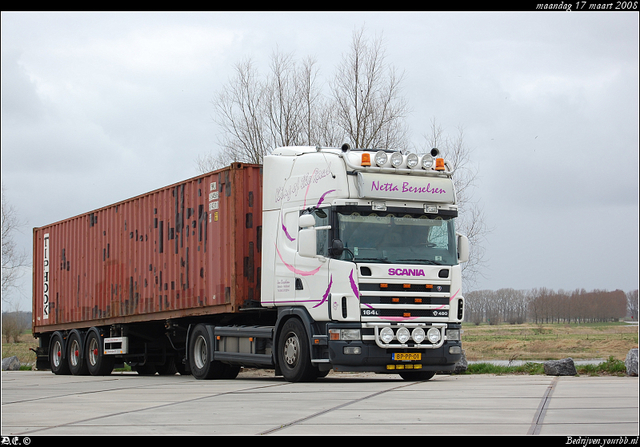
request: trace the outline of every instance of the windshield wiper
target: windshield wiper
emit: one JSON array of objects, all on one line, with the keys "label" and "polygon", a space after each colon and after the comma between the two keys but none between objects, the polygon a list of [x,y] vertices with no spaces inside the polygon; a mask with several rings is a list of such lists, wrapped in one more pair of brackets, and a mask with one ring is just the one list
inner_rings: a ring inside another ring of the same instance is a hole
[{"label": "windshield wiper", "polygon": [[391,262],[386,259],[378,258],[358,258],[354,257],[353,261],[368,261],[385,263],[389,263]]},{"label": "windshield wiper", "polygon": [[396,262],[415,262],[424,263],[430,265],[444,265],[440,262],[439,262],[427,259],[397,259]]}]

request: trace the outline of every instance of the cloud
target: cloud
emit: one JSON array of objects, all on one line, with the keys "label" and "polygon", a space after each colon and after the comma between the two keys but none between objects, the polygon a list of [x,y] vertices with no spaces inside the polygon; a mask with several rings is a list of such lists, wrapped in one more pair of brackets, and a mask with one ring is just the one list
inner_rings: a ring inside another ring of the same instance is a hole
[{"label": "cloud", "polygon": [[364,25],[370,34],[383,34],[388,61],[405,74],[404,91],[414,111],[409,120],[415,142],[419,145],[432,117],[453,135],[461,125],[481,176],[474,197],[483,205],[488,225],[495,228],[487,244],[489,278],[480,288],[569,287],[637,288],[638,154],[638,14],[402,13],[2,13],[2,175],[8,197],[28,222],[22,244],[30,252],[30,229],[125,199],[196,175],[195,157],[216,150],[217,136],[210,99],[232,75],[233,65],[249,56],[264,68],[272,51],[294,52],[296,57],[316,56],[322,82],[329,80],[342,54],[348,51],[352,31]]}]

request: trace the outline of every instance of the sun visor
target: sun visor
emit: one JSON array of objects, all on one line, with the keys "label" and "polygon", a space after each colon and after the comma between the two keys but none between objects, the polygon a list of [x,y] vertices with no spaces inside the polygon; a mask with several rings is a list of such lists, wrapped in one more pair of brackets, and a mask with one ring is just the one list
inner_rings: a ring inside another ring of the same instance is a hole
[{"label": "sun visor", "polygon": [[432,177],[423,177],[374,173],[369,173],[357,172],[357,185],[359,198],[366,198],[396,200],[413,200],[426,202],[449,203],[454,203],[454,192],[452,180],[448,178]]}]

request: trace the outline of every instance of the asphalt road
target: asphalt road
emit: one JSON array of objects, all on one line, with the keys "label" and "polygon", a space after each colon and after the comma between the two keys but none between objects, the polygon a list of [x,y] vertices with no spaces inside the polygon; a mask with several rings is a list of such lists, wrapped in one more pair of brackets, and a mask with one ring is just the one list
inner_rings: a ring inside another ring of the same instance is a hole
[{"label": "asphalt road", "polygon": [[638,440],[638,377],[581,377],[464,375],[456,376],[438,375],[428,382],[407,382],[394,375],[382,376],[367,374],[332,374],[314,383],[289,383],[280,378],[243,372],[235,380],[199,381],[189,376],[158,376],[146,377],[128,373],[117,373],[104,377],[82,376],[56,376],[49,372],[2,372],[2,436],[107,435],[362,435],[523,435],[600,436],[624,436]]}]

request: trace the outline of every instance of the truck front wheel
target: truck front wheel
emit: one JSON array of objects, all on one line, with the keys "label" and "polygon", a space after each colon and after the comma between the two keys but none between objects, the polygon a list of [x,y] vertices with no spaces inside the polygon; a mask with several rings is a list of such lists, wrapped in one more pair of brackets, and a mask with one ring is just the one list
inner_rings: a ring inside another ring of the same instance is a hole
[{"label": "truck front wheel", "polygon": [[297,382],[314,381],[318,376],[318,369],[311,364],[310,352],[307,334],[302,323],[297,318],[292,318],[284,323],[278,343],[278,360],[281,372],[286,380],[292,382]]},{"label": "truck front wheel", "polygon": [[210,358],[213,351],[210,346],[213,341],[205,325],[199,324],[194,329],[189,342],[189,364],[193,377],[200,380],[204,379],[225,378],[225,365],[218,361],[214,361]]}]

